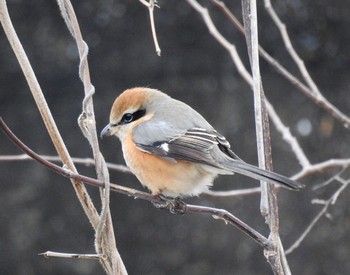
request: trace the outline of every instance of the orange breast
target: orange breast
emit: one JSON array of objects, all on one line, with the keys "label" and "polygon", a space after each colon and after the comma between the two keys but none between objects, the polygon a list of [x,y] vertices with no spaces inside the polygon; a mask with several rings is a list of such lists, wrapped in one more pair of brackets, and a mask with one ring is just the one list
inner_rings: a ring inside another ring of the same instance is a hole
[{"label": "orange breast", "polygon": [[180,161],[174,162],[142,151],[138,149],[133,141],[132,136],[130,131],[122,141],[123,152],[126,163],[142,184],[151,190],[152,194],[162,194],[173,197],[197,195],[207,189],[211,184],[216,175],[217,174],[210,173],[199,164],[196,164],[185,161]]}]

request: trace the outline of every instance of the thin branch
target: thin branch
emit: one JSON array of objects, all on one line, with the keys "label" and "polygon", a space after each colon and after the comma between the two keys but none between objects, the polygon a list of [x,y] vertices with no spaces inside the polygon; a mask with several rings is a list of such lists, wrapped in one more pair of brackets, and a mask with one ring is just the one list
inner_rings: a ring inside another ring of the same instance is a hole
[{"label": "thin branch", "polygon": [[[312,90],[312,89],[303,84],[298,78],[293,75],[286,69],[275,59],[270,55],[259,45],[259,52],[261,57],[266,61],[282,76],[286,79],[294,86],[306,96],[316,104],[322,108],[339,121],[344,124],[345,127],[350,128],[350,117],[344,114],[333,105],[320,93],[317,96]],[[210,1],[220,8],[227,17],[237,28],[244,36],[245,32],[243,27],[239,21],[234,15],[227,7],[224,2],[217,0],[212,0]]]},{"label": "thin branch", "polygon": [[293,152],[298,160],[300,164],[303,168],[310,166],[310,163],[303,150],[297,140],[291,133],[288,127],[285,126],[282,121],[277,114],[273,106],[268,102],[266,102],[266,107],[269,113],[269,115],[276,128],[280,133],[285,141],[290,145]]},{"label": "thin branch", "polygon": [[[18,161],[33,160],[28,155],[24,154],[19,154],[21,155],[0,155],[0,162],[13,161]],[[131,173],[130,169],[127,166],[119,164],[115,164],[107,162],[106,163],[108,169],[117,171],[125,173]],[[91,158],[82,158],[72,157],[72,161],[76,164],[78,164],[88,166],[95,166],[95,160]],[[62,163],[61,159],[57,156],[41,155],[39,156],[51,162],[58,162]]]},{"label": "thin branch", "polygon": [[304,62],[297,53],[292,44],[286,27],[284,23],[280,19],[273,7],[270,0],[264,0],[265,8],[278,29],[280,33],[284,43],[287,51],[297,66],[302,76],[307,84],[311,90],[311,94],[309,91],[306,95],[314,101],[318,105],[322,107],[335,117],[337,119],[342,122],[345,127],[348,128],[350,127],[350,118],[344,114],[328,101],[324,97],[313,80],[305,66]]},{"label": "thin branch", "polygon": [[147,7],[148,7],[149,11],[150,20],[152,33],[153,39],[155,46],[156,52],[158,56],[161,56],[161,49],[160,49],[156,32],[154,17],[154,7],[159,7],[156,0],[149,0],[149,2],[148,2],[145,0],[139,0],[141,3]]},{"label": "thin branch", "polygon": [[[279,73],[289,81],[296,87],[300,90],[305,93],[311,93],[311,90],[306,86],[287,70],[275,59],[269,54],[265,51],[263,47],[259,45],[259,53],[262,58],[266,61]],[[226,5],[223,1],[215,0],[211,0],[211,2],[218,6],[230,21],[234,24],[241,34],[245,35],[244,27],[242,25],[232,12],[228,9]]]},{"label": "thin branch", "polygon": [[[217,191],[209,190],[203,193],[209,196],[216,197],[239,197],[247,195],[259,194],[262,188],[259,187],[255,187],[253,188],[249,188],[236,190],[222,191]],[[20,154],[18,155],[0,155],[0,162],[21,161],[34,160],[26,154]],[[131,173],[130,169],[127,166],[123,165],[106,162],[106,164],[109,170],[114,170],[125,173]],[[95,164],[94,159],[88,158],[82,158],[72,157],[72,159],[75,164],[79,164],[87,166],[94,166]],[[61,162],[61,160],[58,156],[40,155],[40,157],[48,161],[53,162]]]},{"label": "thin branch", "polygon": [[39,253],[38,255],[43,256],[46,258],[54,257],[57,258],[62,258],[79,259],[99,260],[105,257],[105,255],[101,254],[80,254],[68,253],[64,253],[51,251],[47,251],[43,253]]},{"label": "thin branch", "polygon": [[332,159],[322,162],[315,164],[313,164],[307,167],[292,177],[293,180],[304,178],[311,175],[318,173],[326,172],[328,170],[334,168],[346,168],[350,167],[350,158],[348,159]]},{"label": "thin branch", "polygon": [[[0,19],[6,35],[8,39],[20,65],[31,91],[38,108],[42,117],[51,139],[63,163],[68,166],[70,170],[76,172],[76,169],[71,159],[67,149],[59,132],[56,125],[36,77],[31,65],[12,24],[7,8],[6,1],[4,0],[0,0]],[[93,227],[97,227],[99,219],[98,214],[82,182],[76,180],[72,180],[73,186],[86,215]]]},{"label": "thin branch", "polygon": [[344,181],[340,180],[341,184],[341,185],[333,194],[328,200],[313,200],[313,204],[317,202],[324,205],[317,215],[314,218],[297,240],[286,250],[286,254],[290,254],[291,253],[297,249],[316,224],[321,218],[322,217],[328,213],[328,211],[329,207],[335,203],[339,196],[348,186],[350,182],[350,180]]},{"label": "thin branch", "polygon": [[[235,55],[236,50],[234,45],[231,45],[218,31],[215,27],[206,8],[202,7],[199,3],[194,0],[187,0],[196,10],[196,11],[200,13],[204,20],[213,37],[219,41],[221,45],[223,45],[225,49],[227,49],[231,55],[231,56],[235,56],[234,62],[237,67],[239,72],[243,71],[248,73],[241,74],[244,80],[246,80],[249,85],[253,88],[253,80],[251,76],[245,69],[242,61],[238,55]],[[273,105],[271,105],[265,97],[266,106],[267,110],[272,118],[274,123],[277,122],[276,128],[283,129],[281,128],[287,129],[287,127],[283,126],[282,121],[278,117],[275,111],[271,108],[268,107]],[[245,34],[245,32],[243,28],[232,14],[221,1],[214,1],[213,2],[223,8],[224,12],[228,15],[235,24],[238,24],[239,29]],[[282,135],[290,137],[287,142],[292,139],[290,134],[282,132]],[[303,163],[305,163],[308,161],[305,159],[301,155],[296,158],[300,158]],[[296,144],[290,143],[291,147],[296,146]],[[232,54],[231,51],[235,51]],[[299,147],[302,153],[300,145]]]},{"label": "thin branch", "polygon": [[200,213],[204,213],[212,215],[213,218],[217,220],[217,219],[222,220],[227,224],[228,223],[235,226],[258,243],[260,245],[263,247],[266,247],[267,239],[259,233],[237,218],[229,212],[227,210],[201,206],[191,205],[186,205],[186,208],[188,212]]},{"label": "thin branch", "polygon": [[228,51],[231,56],[232,59],[237,68],[239,73],[242,77],[250,86],[251,87],[253,87],[253,81],[252,77],[248,71],[246,69],[241,59],[240,58],[235,46],[235,45],[227,41],[223,35],[218,31],[209,14],[208,9],[202,6],[195,0],[187,0],[187,1],[202,17],[211,35]]},{"label": "thin branch", "polygon": [[350,182],[350,179],[345,180],[339,176],[337,176],[336,179],[337,180],[341,183],[341,185],[339,189],[335,192],[334,193],[331,199],[331,204],[334,205],[338,199],[339,195],[346,189]]},{"label": "thin branch", "polygon": [[203,193],[204,194],[209,196],[218,197],[237,197],[237,196],[241,197],[246,195],[259,194],[260,194],[261,190],[261,187],[257,187],[253,188],[249,188],[236,190],[222,191],[217,191],[209,190]]},{"label": "thin branch", "polygon": [[79,117],[78,121],[81,131],[88,140],[91,146],[95,162],[96,173],[98,179],[104,182],[104,187],[100,189],[100,193],[102,204],[102,208],[98,225],[95,231],[95,246],[98,254],[106,254],[105,258],[101,260],[102,265],[109,274],[127,274],[126,269],[117,249],[109,206],[110,198],[110,183],[108,170],[104,159],[99,149],[98,138],[97,134],[93,103],[93,97],[95,89],[91,82],[87,56],[88,54],[88,45],[83,39],[77,19],[72,5],[69,0],[57,0],[58,4],[60,8],[62,16],[77,45],[80,58],[79,71],[79,75],[83,83],[85,95],[82,106],[82,113]]},{"label": "thin branch", "polygon": [[291,253],[297,248],[298,248],[305,238],[310,232],[315,225],[320,219],[326,213],[328,209],[328,205],[325,205],[321,210],[314,218],[305,230],[295,242],[285,251],[286,255],[290,254]]},{"label": "thin branch", "polygon": [[317,86],[311,77],[307,70],[303,60],[300,57],[295,50],[292,44],[285,25],[280,19],[273,7],[270,0],[264,0],[265,6],[265,8],[278,29],[280,33],[284,43],[287,51],[290,55],[299,69],[300,72],[305,81],[308,85],[313,93],[319,95],[320,95],[320,92]]},{"label": "thin branch", "polygon": [[[331,159],[326,161],[318,163],[308,165],[302,170],[290,178],[297,180],[310,176],[317,173],[322,173],[326,172],[331,169],[338,168],[346,168],[350,167],[350,159]],[[260,193],[261,190],[260,187],[254,187],[252,188],[243,189],[237,190],[219,191],[210,190],[204,193],[209,196],[222,197],[230,197],[241,196]],[[34,160],[26,154],[20,154],[18,155],[0,155],[0,162],[13,161],[19,161]],[[131,173],[130,169],[126,165],[115,164],[106,162],[108,169],[117,171],[125,173]],[[72,157],[72,159],[75,164],[79,164],[89,166],[95,165],[94,159],[89,158],[80,158]],[[40,155],[40,157],[49,161],[62,163],[61,159],[58,156]]]},{"label": "thin branch", "polygon": [[[8,137],[19,149],[38,162],[51,170],[63,176],[81,181],[96,187],[103,187],[104,183],[103,181],[84,176],[65,168],[60,167],[42,158],[32,150],[26,146],[23,142],[19,140],[0,117],[0,127]],[[185,212],[203,213],[212,215],[216,219],[220,219],[236,227],[253,239],[260,245],[264,247],[267,241],[265,237],[224,209],[220,209],[209,207],[191,205],[183,203],[180,210],[185,210]],[[158,196],[154,196],[151,194],[115,184],[111,183],[111,190],[122,194],[142,199],[147,200],[161,207],[160,208],[168,208],[172,213],[176,213],[178,209],[174,209],[174,204],[170,203]]]}]

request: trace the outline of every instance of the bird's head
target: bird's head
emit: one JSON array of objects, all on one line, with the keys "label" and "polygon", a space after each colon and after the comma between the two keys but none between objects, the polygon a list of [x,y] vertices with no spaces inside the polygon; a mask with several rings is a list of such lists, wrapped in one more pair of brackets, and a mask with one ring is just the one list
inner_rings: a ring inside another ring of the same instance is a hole
[{"label": "bird's head", "polygon": [[151,119],[154,114],[154,109],[157,103],[163,98],[168,97],[167,95],[157,90],[148,88],[142,88],[138,87],[136,88],[128,89],[118,96],[114,102],[110,114],[110,120],[108,125],[104,127],[100,134],[101,138],[109,136],[115,135],[121,139],[131,130],[136,126],[141,123],[147,120]]}]

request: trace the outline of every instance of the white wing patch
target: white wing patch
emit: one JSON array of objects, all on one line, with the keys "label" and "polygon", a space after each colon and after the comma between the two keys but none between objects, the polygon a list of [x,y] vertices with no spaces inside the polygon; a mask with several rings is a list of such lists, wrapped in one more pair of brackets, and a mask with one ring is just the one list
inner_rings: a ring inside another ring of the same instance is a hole
[{"label": "white wing patch", "polygon": [[160,146],[160,148],[166,152],[169,152],[169,147],[168,143],[162,143]]}]

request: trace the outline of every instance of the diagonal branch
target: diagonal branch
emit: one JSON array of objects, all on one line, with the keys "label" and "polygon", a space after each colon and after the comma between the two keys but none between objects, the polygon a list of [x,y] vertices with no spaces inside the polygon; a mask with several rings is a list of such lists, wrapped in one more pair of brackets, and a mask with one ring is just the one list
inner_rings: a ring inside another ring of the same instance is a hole
[{"label": "diagonal branch", "polygon": [[265,8],[273,21],[279,30],[287,51],[298,67],[301,74],[305,81],[308,85],[313,93],[316,95],[320,95],[320,92],[317,86],[313,80],[307,70],[304,62],[297,53],[292,44],[285,25],[280,19],[273,7],[270,0],[264,0],[265,6]]},{"label": "diagonal branch", "polygon": [[305,95],[307,96],[337,119],[343,123],[346,128],[350,128],[350,118],[344,114],[333,105],[323,96],[307,70],[304,62],[297,53],[292,44],[286,27],[284,23],[280,19],[273,7],[270,0],[264,0],[265,8],[273,21],[277,27],[281,35],[283,41],[285,45],[287,51],[297,66],[302,76],[310,89]]},{"label": "diagonal branch", "polygon": [[[300,246],[300,245],[316,224],[323,216],[327,215],[329,207],[335,203],[339,196],[348,186],[350,182],[350,179],[346,180],[344,180],[338,176],[334,177],[334,179],[338,179],[338,180],[341,184],[341,185],[333,194],[328,200],[315,200],[311,201],[314,203],[318,203],[323,205],[322,209],[319,212],[310,223],[304,231],[296,241],[286,250],[286,254],[290,254],[291,253]],[[339,172],[342,173],[343,171]]]},{"label": "diagonal branch", "polygon": [[[8,39],[20,65],[31,91],[51,139],[63,163],[72,171],[76,172],[76,169],[72,161],[54,120],[46,101],[31,65],[13,26],[10,18],[5,0],[0,0],[0,20]],[[78,180],[73,179],[72,182],[74,188],[77,196],[90,222],[95,229],[98,226],[99,216],[82,182]]]},{"label": "diagonal branch", "polygon": [[[95,187],[104,187],[104,182],[100,180],[81,175],[68,169],[63,168],[46,160],[29,148],[12,133],[0,116],[0,127],[12,142],[21,150],[26,154],[41,164],[53,171],[65,177],[81,181],[86,183]],[[226,224],[230,224],[236,227],[254,240],[264,248],[268,239],[246,224],[229,212],[223,209],[220,209],[209,207],[193,205],[183,203],[180,210],[184,210],[188,212],[209,214],[216,219],[223,220]],[[122,194],[149,201],[155,204],[160,208],[168,208],[172,213],[176,213],[176,209],[174,209],[174,204],[172,204],[158,196],[154,196],[148,193],[140,191],[112,183],[110,184],[111,190]]]},{"label": "diagonal branch", "polygon": [[253,82],[252,77],[245,67],[236,49],[235,45],[226,40],[226,38],[218,31],[209,14],[208,9],[202,6],[195,0],[186,0],[202,17],[210,33],[230,54],[233,61],[237,68],[239,73],[242,77],[248,84],[251,87],[253,87]]},{"label": "diagonal branch", "polygon": [[[321,94],[316,85],[312,85],[313,81],[310,76],[308,81],[312,83],[308,87],[286,69],[275,59],[269,54],[259,45],[259,53],[262,58],[266,61],[282,76],[286,79],[301,92],[316,104],[322,108],[342,123],[348,128],[350,127],[350,117],[343,113],[332,104]],[[223,1],[215,0],[210,1],[222,10],[222,11],[227,17],[237,28],[244,36],[246,34],[242,25],[239,21],[234,15],[227,7]],[[313,91],[311,87],[315,86],[318,93]],[[287,31],[284,25],[283,31]],[[293,48],[291,43],[287,44]],[[307,70],[305,76],[309,75]],[[285,35],[281,36],[285,38]],[[306,66],[303,64],[304,68]],[[306,70],[302,69],[304,72]],[[287,35],[289,40],[288,33]],[[283,23],[280,24],[285,25]],[[296,53],[294,49],[295,55]]]},{"label": "diagonal branch", "polygon": [[[187,0],[196,10],[199,14],[200,13],[204,21],[213,37],[217,39],[225,48],[231,55],[235,57],[234,62],[238,69],[241,74],[242,78],[247,81],[247,83],[253,88],[253,80],[251,75],[246,70],[241,59],[238,54],[236,57],[236,51],[235,46],[230,43],[226,38],[221,35],[215,27],[213,22],[211,19],[207,9],[203,7],[197,2],[194,0]],[[273,117],[272,122],[280,122],[280,124],[275,126],[279,129],[287,129],[272,108],[268,106],[272,106],[265,97],[266,107],[269,115]],[[299,148],[300,152],[296,152],[298,160],[304,163],[308,162],[308,160],[304,158],[301,147],[294,142],[291,143],[291,141],[294,137],[287,133],[283,133],[281,134],[291,137],[286,140],[293,149],[296,145]],[[236,25],[238,24],[238,20],[232,14],[221,1],[211,0],[216,4],[220,4],[224,11],[234,23]],[[238,28],[242,31],[243,35],[245,32],[242,25],[239,23]],[[282,124],[285,127],[281,127]]]},{"label": "diagonal branch", "polygon": [[330,159],[323,162],[312,164],[302,170],[298,173],[293,176],[292,179],[295,179],[293,180],[304,178],[317,173],[321,173],[333,168],[346,168],[350,167],[350,158],[346,159]]},{"label": "diagonal branch", "polygon": [[295,155],[298,160],[300,165],[304,168],[310,166],[310,162],[307,157],[296,138],[292,135],[288,127],[285,126],[282,121],[279,117],[274,108],[267,100],[266,103],[266,107],[269,113],[269,115],[277,130],[281,134],[283,138],[291,147]]}]

